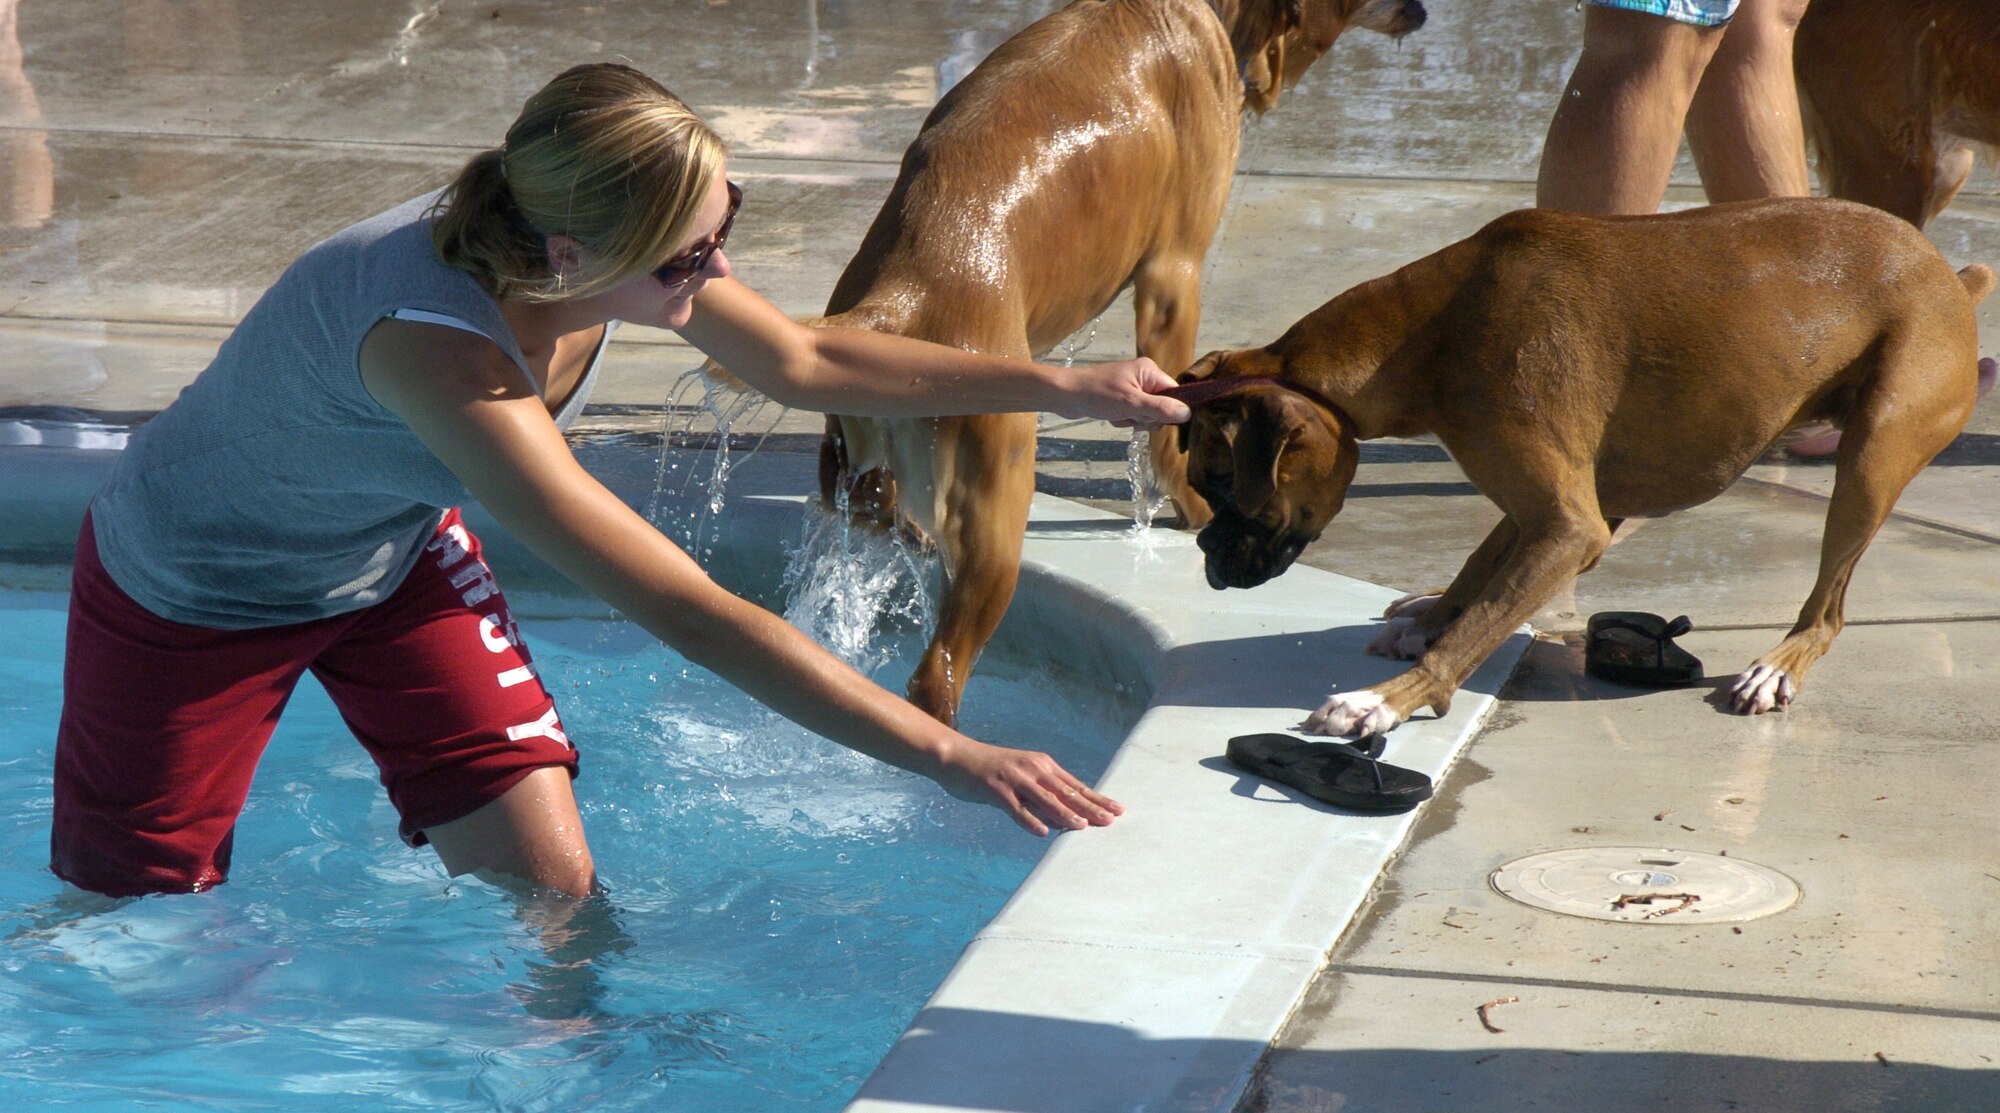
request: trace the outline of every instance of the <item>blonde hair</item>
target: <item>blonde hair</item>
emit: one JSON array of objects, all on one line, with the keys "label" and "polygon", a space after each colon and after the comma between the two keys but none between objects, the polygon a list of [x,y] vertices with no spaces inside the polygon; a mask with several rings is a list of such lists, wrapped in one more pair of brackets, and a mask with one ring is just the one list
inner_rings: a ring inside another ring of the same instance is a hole
[{"label": "blonde hair", "polygon": [[[694,233],[701,205],[724,164],[725,148],[719,137],[666,87],[627,65],[594,62],[567,69],[528,99],[500,148],[483,151],[468,161],[434,207],[433,242],[442,261],[488,281],[496,296],[545,301],[584,296],[607,289],[657,266]],[[575,238],[608,264],[578,281],[551,272],[545,238],[558,232]]]}]

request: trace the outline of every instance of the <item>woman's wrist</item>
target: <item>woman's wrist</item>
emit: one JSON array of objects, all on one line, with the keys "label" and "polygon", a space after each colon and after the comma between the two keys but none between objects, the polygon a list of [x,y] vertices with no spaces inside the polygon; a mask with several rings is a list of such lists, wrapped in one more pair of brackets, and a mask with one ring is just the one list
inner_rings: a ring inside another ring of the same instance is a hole
[{"label": "woman's wrist", "polygon": [[1067,366],[1038,363],[1034,367],[1039,374],[1039,395],[1033,402],[1034,409],[1067,417],[1088,416],[1084,402],[1086,378],[1085,370],[1072,365]]}]

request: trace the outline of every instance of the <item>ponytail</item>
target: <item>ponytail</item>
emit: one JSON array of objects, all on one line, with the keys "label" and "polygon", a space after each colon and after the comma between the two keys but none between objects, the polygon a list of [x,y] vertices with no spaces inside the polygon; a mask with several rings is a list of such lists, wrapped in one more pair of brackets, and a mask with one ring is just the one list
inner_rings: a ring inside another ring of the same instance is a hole
[{"label": "ponytail", "polygon": [[[599,292],[655,267],[691,236],[706,195],[722,171],[726,149],[713,131],[664,86],[629,66],[595,62],[566,70],[528,100],[500,146],[471,158],[436,204],[432,235],[441,260],[486,281],[498,297],[557,300]],[[552,273],[547,260],[546,236],[566,233],[589,248],[599,263],[592,272],[565,281]]]}]

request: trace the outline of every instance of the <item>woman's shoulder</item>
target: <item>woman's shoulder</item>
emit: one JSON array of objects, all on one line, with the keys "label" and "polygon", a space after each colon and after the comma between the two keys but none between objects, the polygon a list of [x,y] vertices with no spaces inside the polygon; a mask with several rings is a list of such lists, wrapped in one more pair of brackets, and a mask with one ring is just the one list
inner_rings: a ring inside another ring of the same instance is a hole
[{"label": "woman's shoulder", "polygon": [[456,394],[467,392],[505,396],[525,390],[533,394],[533,384],[523,369],[492,339],[480,333],[432,322],[385,317],[376,323],[362,342],[358,360],[364,384],[382,402],[384,392],[403,396],[412,392]]},{"label": "woman's shoulder", "polygon": [[348,242],[358,245],[370,243],[401,233],[417,232],[427,236],[433,211],[437,206],[444,191],[439,189],[408,199],[351,224],[320,242],[324,244]]}]

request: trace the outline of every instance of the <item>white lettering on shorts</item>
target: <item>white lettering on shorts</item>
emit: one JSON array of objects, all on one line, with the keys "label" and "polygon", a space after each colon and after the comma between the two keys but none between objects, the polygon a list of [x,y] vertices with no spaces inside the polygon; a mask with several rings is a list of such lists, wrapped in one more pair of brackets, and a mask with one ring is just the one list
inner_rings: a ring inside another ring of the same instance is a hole
[{"label": "white lettering on shorts", "polygon": [[426,545],[426,550],[437,554],[436,566],[441,569],[448,569],[457,564],[470,554],[469,536],[463,524],[454,523],[436,533]]},{"label": "white lettering on shorts", "polygon": [[[436,555],[436,567],[448,573],[449,584],[460,592],[463,604],[470,610],[490,600],[502,603],[497,614],[478,614],[479,638],[490,653],[504,653],[511,648],[525,651],[516,624],[500,599],[498,587],[489,567],[477,558],[466,563],[471,554],[470,534],[461,523],[453,523],[438,531],[425,548]],[[507,737],[512,741],[547,735],[567,747],[574,748],[560,727],[557,712],[552,708],[536,721],[507,728]],[[527,663],[495,673],[499,687],[509,688],[538,679],[533,663]]]},{"label": "white lettering on shorts", "polygon": [[461,591],[462,600],[467,607],[473,607],[495,595],[498,589],[490,570],[483,562],[475,561],[470,565],[453,572],[449,577],[451,585]]},{"label": "white lettering on shorts", "polygon": [[505,670],[497,674],[498,683],[503,688],[511,687],[535,679],[537,674],[531,663],[517,668]]},{"label": "white lettering on shorts", "polygon": [[567,747],[574,748],[560,727],[557,713],[554,708],[550,708],[535,722],[516,725],[507,728],[507,735],[510,741],[518,741],[526,738],[544,736],[551,738]]},{"label": "white lettering on shorts", "polygon": [[521,644],[516,629],[509,616],[482,615],[480,619],[480,635],[487,649],[494,653],[501,653],[512,647],[518,648]]}]

